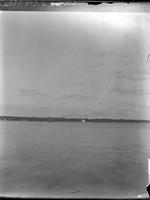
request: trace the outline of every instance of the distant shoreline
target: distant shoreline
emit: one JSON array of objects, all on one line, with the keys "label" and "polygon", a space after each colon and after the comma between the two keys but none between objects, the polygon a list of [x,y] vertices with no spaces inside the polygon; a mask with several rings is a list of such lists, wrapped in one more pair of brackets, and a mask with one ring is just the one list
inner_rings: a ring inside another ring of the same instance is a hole
[{"label": "distant shoreline", "polygon": [[132,119],[110,119],[100,118],[102,119],[97,118],[93,119],[95,118],[90,119],[92,118],[71,118],[55,117],[26,117],[10,116],[0,116],[0,120],[5,121],[36,121],[53,122],[80,122],[84,123],[89,122],[112,122],[129,123],[150,123],[150,120],[146,120]]}]

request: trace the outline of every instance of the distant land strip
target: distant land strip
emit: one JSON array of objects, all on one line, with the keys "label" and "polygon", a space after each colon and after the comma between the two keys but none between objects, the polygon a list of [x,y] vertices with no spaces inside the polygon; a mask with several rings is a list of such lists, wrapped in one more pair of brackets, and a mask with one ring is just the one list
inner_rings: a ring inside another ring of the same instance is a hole
[{"label": "distant land strip", "polygon": [[84,122],[82,123],[89,122],[112,122],[129,123],[150,123],[150,120],[131,119],[115,119],[99,118],[71,118],[55,117],[27,117],[11,116],[0,116],[0,120],[9,121],[37,121],[54,122]]}]

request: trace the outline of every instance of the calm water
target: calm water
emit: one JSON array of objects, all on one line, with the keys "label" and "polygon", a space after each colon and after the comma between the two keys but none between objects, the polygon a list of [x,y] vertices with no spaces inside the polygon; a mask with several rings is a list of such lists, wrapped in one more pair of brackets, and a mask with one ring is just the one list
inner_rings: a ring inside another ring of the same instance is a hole
[{"label": "calm water", "polygon": [[38,196],[73,196],[85,197],[89,196],[108,197],[121,197],[136,196],[146,192],[145,187],[148,182],[148,159],[150,156],[150,124],[122,123],[88,123],[56,122],[52,123],[44,122],[8,122],[0,121],[0,193],[5,195]]}]

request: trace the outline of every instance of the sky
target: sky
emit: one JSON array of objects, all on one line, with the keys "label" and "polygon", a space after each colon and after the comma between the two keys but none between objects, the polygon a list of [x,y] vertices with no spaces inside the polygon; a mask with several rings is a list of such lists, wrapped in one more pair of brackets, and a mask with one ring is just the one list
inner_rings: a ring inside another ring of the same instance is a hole
[{"label": "sky", "polygon": [[6,115],[52,117],[67,117],[112,118],[150,119],[150,39],[149,35],[150,29],[150,14],[146,12],[98,12],[90,11],[86,12],[82,11],[78,12],[72,10],[68,12],[63,10],[60,12],[36,12],[32,11],[28,12],[19,11],[15,12],[7,11],[0,13],[0,26],[1,30],[0,35],[0,93],[0,115]]}]

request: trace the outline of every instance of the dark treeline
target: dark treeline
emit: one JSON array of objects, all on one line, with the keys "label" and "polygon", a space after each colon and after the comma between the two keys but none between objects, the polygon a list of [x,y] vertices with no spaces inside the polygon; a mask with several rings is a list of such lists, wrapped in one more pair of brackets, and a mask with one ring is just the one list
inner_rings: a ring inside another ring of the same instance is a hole
[{"label": "dark treeline", "polygon": [[13,121],[38,121],[55,122],[82,122],[83,119],[85,123],[86,122],[113,122],[130,123],[150,123],[150,120],[146,120],[130,119],[102,119],[98,118],[94,119],[84,118],[71,118],[55,117],[26,117],[10,116],[0,116],[0,120]]}]

